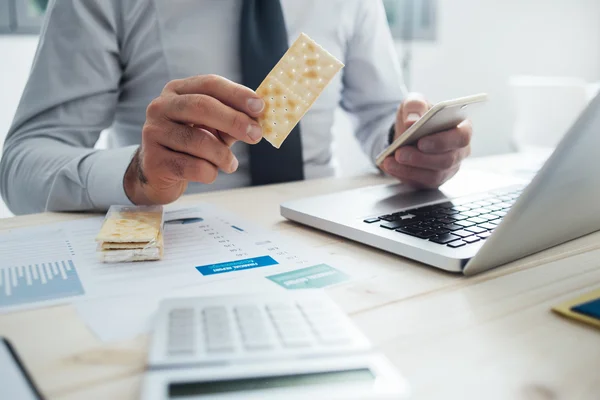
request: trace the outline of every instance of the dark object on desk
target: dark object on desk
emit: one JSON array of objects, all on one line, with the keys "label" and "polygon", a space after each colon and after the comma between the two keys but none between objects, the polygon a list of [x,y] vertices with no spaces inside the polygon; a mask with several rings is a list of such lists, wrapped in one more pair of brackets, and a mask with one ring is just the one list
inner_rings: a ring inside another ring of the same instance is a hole
[{"label": "dark object on desk", "polygon": [[11,343],[5,338],[1,338],[0,345],[0,371],[2,371],[2,384],[0,384],[0,399],[38,400],[43,400],[43,397],[30,376]]},{"label": "dark object on desk", "polygon": [[594,318],[600,321],[600,298],[594,300],[572,307],[571,310],[578,313],[583,314],[589,317]]},{"label": "dark object on desk", "polygon": [[582,322],[600,329],[600,289],[595,290],[564,302],[553,307],[552,310],[557,313],[568,318]]}]

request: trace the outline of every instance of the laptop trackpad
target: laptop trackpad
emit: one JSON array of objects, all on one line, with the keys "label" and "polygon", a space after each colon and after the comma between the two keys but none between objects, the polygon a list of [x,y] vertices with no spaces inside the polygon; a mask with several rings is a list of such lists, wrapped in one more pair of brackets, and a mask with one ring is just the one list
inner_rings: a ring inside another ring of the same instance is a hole
[{"label": "laptop trackpad", "polygon": [[392,193],[389,195],[385,195],[374,202],[374,208],[384,210],[409,208],[427,203],[436,202],[447,199],[449,197],[439,190],[434,190],[418,191],[412,190],[402,185],[391,185],[381,189],[385,192],[388,190]]}]

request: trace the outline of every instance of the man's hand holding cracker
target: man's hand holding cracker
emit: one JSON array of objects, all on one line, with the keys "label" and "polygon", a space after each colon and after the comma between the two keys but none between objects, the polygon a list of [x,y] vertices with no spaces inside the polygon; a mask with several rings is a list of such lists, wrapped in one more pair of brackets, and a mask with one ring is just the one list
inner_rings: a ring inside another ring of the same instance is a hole
[{"label": "man's hand holding cracker", "polygon": [[206,75],[171,81],[167,84],[159,97],[152,101],[147,109],[146,122],[142,131],[142,142],[126,172],[124,179],[125,192],[133,203],[139,205],[166,204],[176,200],[184,193],[190,181],[209,184],[215,181],[219,172],[232,173],[237,170],[238,162],[230,148],[234,142],[241,141],[251,144],[257,143],[263,138],[262,129],[255,119],[262,114],[265,107],[264,101],[252,90],[219,76]]}]

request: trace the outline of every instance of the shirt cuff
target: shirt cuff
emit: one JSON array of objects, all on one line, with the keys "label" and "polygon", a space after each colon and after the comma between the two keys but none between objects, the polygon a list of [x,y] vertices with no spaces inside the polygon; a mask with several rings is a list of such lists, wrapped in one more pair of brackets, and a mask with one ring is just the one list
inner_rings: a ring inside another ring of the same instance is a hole
[{"label": "shirt cuff", "polygon": [[126,194],[123,185],[123,180],[125,173],[138,146],[129,146],[121,148],[97,151],[89,157],[91,164],[86,185],[89,198],[94,208],[98,210],[106,210],[112,205],[133,205]]}]

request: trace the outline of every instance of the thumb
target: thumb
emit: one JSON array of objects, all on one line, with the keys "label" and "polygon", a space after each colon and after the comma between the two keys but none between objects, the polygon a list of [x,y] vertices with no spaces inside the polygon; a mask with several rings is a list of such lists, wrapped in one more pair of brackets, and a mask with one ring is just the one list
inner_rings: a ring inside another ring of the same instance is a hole
[{"label": "thumb", "polygon": [[424,96],[418,93],[410,93],[402,103],[398,117],[400,126],[402,127],[404,131],[414,124],[417,120],[427,112],[430,108],[429,103],[425,100]]}]

